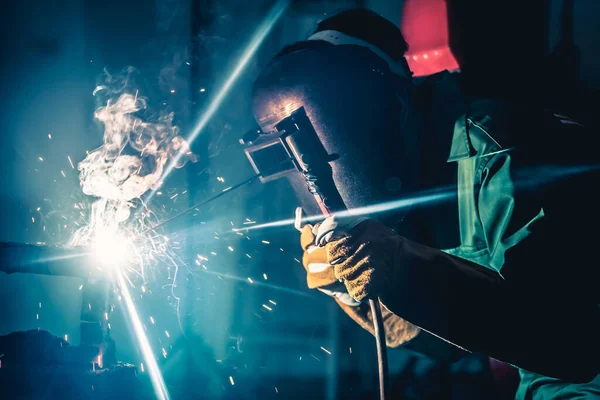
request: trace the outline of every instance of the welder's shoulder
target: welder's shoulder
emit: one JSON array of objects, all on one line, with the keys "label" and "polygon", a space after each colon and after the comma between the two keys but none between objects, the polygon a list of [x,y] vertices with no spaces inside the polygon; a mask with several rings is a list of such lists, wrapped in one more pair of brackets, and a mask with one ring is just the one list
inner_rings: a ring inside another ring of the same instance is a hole
[{"label": "welder's shoulder", "polygon": [[480,100],[470,103],[468,112],[456,120],[449,162],[474,157],[481,157],[501,151],[509,151],[515,149],[527,149],[542,154],[553,154],[564,151],[577,142],[577,135],[584,135],[583,126],[565,116],[553,113],[540,107],[528,105],[495,100]]}]

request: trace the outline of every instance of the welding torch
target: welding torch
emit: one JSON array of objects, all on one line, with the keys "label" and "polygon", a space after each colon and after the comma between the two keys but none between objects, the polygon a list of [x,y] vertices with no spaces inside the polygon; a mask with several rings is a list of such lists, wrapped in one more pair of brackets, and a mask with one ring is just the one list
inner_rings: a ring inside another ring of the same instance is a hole
[{"label": "welding torch", "polygon": [[[330,162],[336,159],[335,155],[328,154],[306,114],[304,108],[300,108],[276,125],[275,129],[281,133],[279,140],[296,169],[302,174],[309,192],[314,198],[322,214],[326,218],[333,217],[335,213],[348,210],[334,182]],[[380,399],[384,400],[387,390],[388,372],[386,339],[379,299],[368,299],[373,319],[378,358],[379,386]]]}]

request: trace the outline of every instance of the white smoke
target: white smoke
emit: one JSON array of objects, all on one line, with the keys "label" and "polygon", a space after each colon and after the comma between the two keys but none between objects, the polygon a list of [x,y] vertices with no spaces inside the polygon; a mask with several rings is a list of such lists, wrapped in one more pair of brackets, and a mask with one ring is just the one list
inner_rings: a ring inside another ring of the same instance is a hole
[{"label": "white smoke", "polygon": [[[93,203],[89,223],[76,232],[71,241],[70,245],[86,245],[91,243],[97,238],[115,234],[123,230],[138,233],[148,224],[144,220],[151,212],[142,213],[140,218],[130,221],[131,209],[142,205],[140,198],[144,193],[160,184],[160,180],[167,161],[183,150],[185,156],[176,166],[181,167],[189,160],[195,161],[188,144],[179,134],[179,128],[173,124],[173,113],[160,115],[153,121],[144,120],[141,116],[148,114],[147,100],[136,93],[127,92],[129,73],[125,79],[118,80],[117,91],[106,86],[100,86],[95,89],[94,95],[104,92],[114,96],[94,112],[95,119],[104,125],[103,145],[87,154],[85,159],[78,164],[80,183],[83,193],[99,198]],[[109,82],[114,85],[115,81],[108,74]]]}]

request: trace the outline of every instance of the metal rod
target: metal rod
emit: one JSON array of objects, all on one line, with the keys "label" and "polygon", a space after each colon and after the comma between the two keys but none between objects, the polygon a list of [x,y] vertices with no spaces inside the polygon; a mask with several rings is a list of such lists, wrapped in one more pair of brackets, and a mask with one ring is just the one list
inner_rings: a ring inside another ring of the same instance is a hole
[{"label": "metal rod", "polygon": [[143,236],[148,233],[153,231],[178,218],[192,211],[197,208],[217,199],[230,192],[252,182],[260,177],[263,174],[257,174],[237,184],[226,189],[220,193],[214,196],[204,200],[202,202],[198,203],[193,206],[186,209],[172,217],[171,217],[144,231],[139,236]]}]

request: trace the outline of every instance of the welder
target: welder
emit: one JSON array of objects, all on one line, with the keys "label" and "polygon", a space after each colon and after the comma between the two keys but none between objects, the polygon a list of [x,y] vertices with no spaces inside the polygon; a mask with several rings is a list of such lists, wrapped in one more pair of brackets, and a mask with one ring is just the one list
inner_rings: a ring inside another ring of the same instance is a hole
[{"label": "welder", "polygon": [[521,383],[516,397],[526,399],[600,395],[600,296],[594,231],[599,222],[596,192],[598,180],[595,140],[576,122],[538,106],[508,101],[477,99],[462,95],[457,78],[446,71],[418,82],[413,78],[404,57],[407,46],[398,27],[368,10],[349,10],[323,20],[308,39],[285,48],[274,57],[255,82],[253,97],[254,115],[264,135],[275,135],[282,121],[302,108],[328,154],[334,182],[348,209],[388,210],[370,218],[328,218],[321,224],[305,226],[301,236],[308,286],[332,296],[345,312],[361,326],[373,333],[372,318],[365,300],[379,298],[382,306],[388,347],[409,345],[425,335],[433,335],[465,350],[482,353],[520,368]]}]

